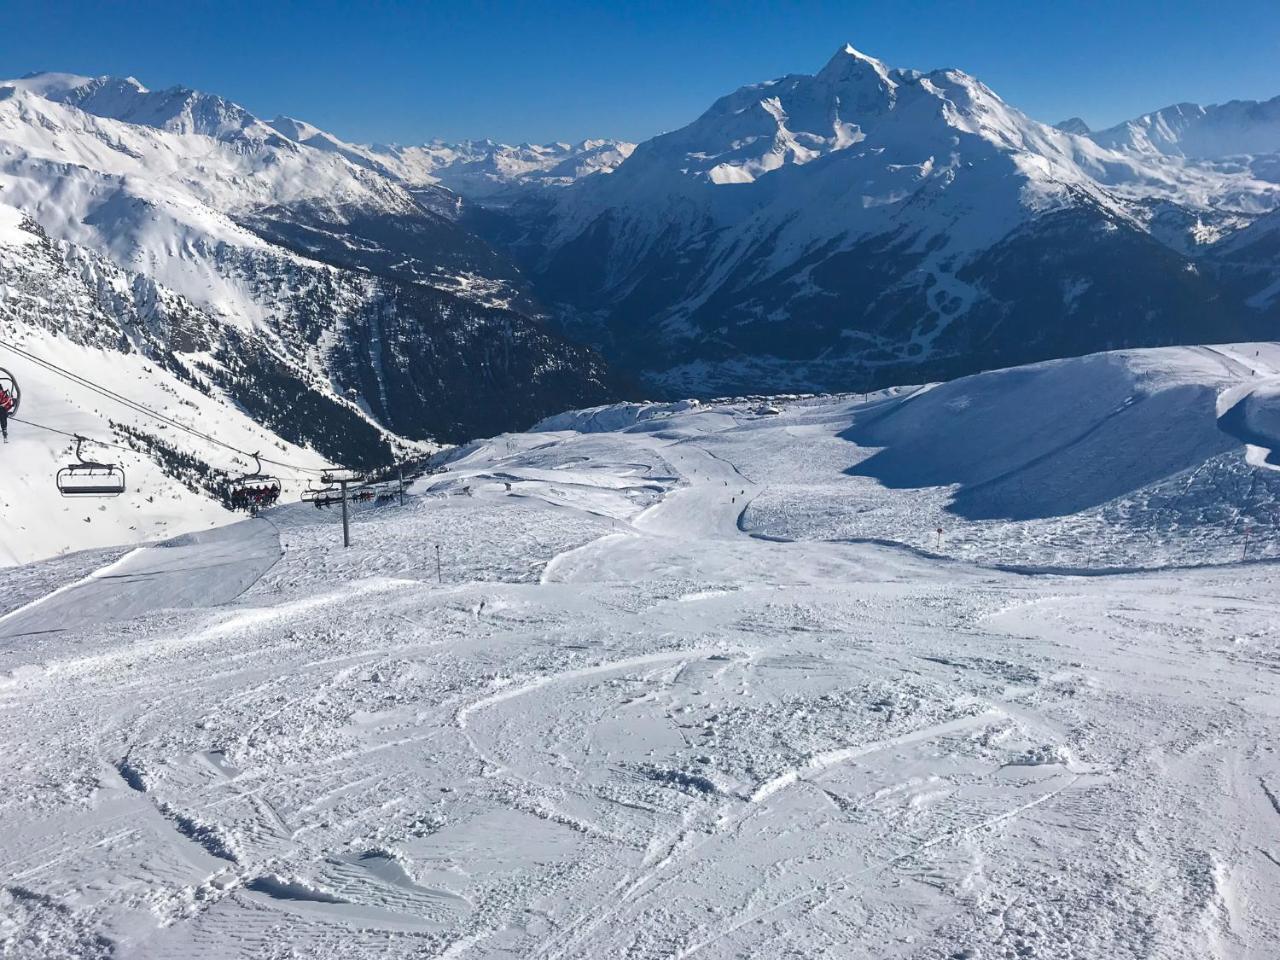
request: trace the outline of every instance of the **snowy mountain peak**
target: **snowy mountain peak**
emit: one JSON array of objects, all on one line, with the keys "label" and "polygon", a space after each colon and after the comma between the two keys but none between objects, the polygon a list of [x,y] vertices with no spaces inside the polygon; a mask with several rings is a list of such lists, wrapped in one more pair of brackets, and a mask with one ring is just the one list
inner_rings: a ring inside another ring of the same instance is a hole
[{"label": "snowy mountain peak", "polygon": [[295,142],[304,143],[315,137],[325,135],[323,130],[305,121],[279,114],[274,120],[269,121],[268,125]]},{"label": "snowy mountain peak", "polygon": [[[715,185],[751,184],[767,174],[807,164],[823,156],[860,145],[897,155],[890,178],[897,182],[908,167],[925,177],[945,172],[935,159],[953,152],[949,145],[958,132],[979,136],[1002,149],[1025,150],[1027,142],[1039,136],[1039,125],[1008,105],[980,82],[959,70],[940,70],[927,74],[893,68],[847,45],[814,75],[794,74],[763,83],[746,86],[718,100],[690,125],[642,144],[626,168],[635,178],[643,168],[679,171],[680,178],[704,179]],[[887,194],[901,195],[901,184],[887,190]]]},{"label": "snowy mountain peak", "polygon": [[1065,132],[1082,136],[1086,136],[1091,133],[1091,129],[1087,123],[1081,118],[1077,116],[1071,117],[1054,124],[1055,129]]},{"label": "snowy mountain peak", "polygon": [[[586,139],[577,144],[564,143],[505,145],[489,139],[449,142],[435,138],[420,146],[339,144],[352,160],[374,166],[411,189],[441,186],[468,199],[491,200],[525,188],[565,186],[586,177],[613,172],[633,151],[635,144],[607,139]],[[300,141],[321,149],[336,149],[321,142],[328,135],[323,134]],[[294,136],[284,126],[272,122],[285,136]]]},{"label": "snowy mountain peak", "polygon": [[890,70],[882,61],[861,52],[846,42],[833,56],[818,74],[819,78],[834,82],[845,83],[865,77],[874,76],[886,89],[894,89],[898,85],[890,78]]},{"label": "snowy mountain peak", "polygon": [[39,73],[16,80],[0,81],[0,87],[15,87],[50,101],[68,105],[98,117],[159,129],[178,134],[195,134],[230,140],[278,141],[278,135],[243,107],[219,96],[180,86],[154,92],[132,77],[119,78],[110,76],[91,78],[62,73]]},{"label": "snowy mountain peak", "polygon": [[138,94],[150,92],[135,77],[116,78],[108,76],[92,77],[63,72],[41,71],[27,74],[17,80],[0,81],[0,85],[19,87],[39,96],[56,100],[66,100],[78,91],[93,86],[97,87],[116,85],[123,89],[130,89]]},{"label": "snowy mountain peak", "polygon": [[[1244,317],[1189,258],[1195,248],[1280,203],[1280,166],[1198,165],[1178,157],[1109,149],[1078,120],[1067,133],[1039,123],[958,68],[920,72],[893,68],[847,45],[812,75],[791,74],[731,91],[686,126],[642,143],[611,177],[592,178],[554,198],[550,215],[535,209],[527,219],[532,273],[546,300],[575,318],[572,330],[672,392],[695,395],[754,390],[761,381],[786,390],[856,382],[887,383],[891,366],[914,378],[923,366],[950,375],[992,357],[1031,359],[1109,346],[1199,340]],[[1234,132],[1264,146],[1270,104],[1175,108],[1145,123],[1187,151],[1194,140]],[[1265,245],[1259,242],[1250,262],[1262,262]]]}]

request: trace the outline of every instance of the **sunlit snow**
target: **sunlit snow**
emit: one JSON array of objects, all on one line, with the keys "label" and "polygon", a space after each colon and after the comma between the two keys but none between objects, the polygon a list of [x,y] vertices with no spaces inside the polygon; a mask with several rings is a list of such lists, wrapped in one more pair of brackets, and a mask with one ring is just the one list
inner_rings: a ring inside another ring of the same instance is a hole
[{"label": "sunlit snow", "polygon": [[408,502],[357,507],[350,550],[340,549],[337,514],[295,503],[231,526],[122,554],[80,554],[6,571],[17,592],[0,601],[0,723],[7,744],[0,783],[0,945],[19,957],[741,957],[1268,956],[1280,926],[1280,850],[1274,835],[1280,764],[1272,749],[1278,645],[1273,443],[1280,353],[1263,344],[1108,354],[869,395],[616,406],[551,418],[534,431],[474,442],[413,486]]}]

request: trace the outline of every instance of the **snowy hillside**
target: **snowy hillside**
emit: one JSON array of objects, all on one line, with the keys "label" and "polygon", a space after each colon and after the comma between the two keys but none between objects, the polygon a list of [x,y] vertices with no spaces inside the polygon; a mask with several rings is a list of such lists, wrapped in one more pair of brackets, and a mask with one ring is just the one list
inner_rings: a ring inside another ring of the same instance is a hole
[{"label": "snowy hillside", "polygon": [[[1259,315],[1216,274],[1208,247],[1280,204],[1280,183],[1259,164],[1200,162],[1180,154],[1130,149],[1099,135],[1084,136],[1039,124],[962,71],[901,71],[846,45],[814,76],[797,74],[743,88],[720,99],[689,125],[642,143],[610,177],[590,178],[552,195],[527,196],[502,216],[474,222],[525,262],[540,296],[553,303],[569,334],[595,344],[658,389],[706,396],[729,391],[830,389],[946,377],[985,368],[1117,347],[1202,342],[1264,329]],[[1259,122],[1253,146],[1269,144]]]},{"label": "snowy hillside", "polygon": [[[38,387],[23,410],[35,419],[46,387],[39,356],[73,358],[82,377],[127,370],[134,393],[151,399],[195,390],[253,443],[359,467],[383,465],[415,443],[459,443],[537,422],[612,431],[634,408],[604,405],[635,381],[658,397],[888,388],[1105,349],[1269,337],[1280,310],[1276,101],[1165,109],[1110,131],[1091,132],[1078,117],[1055,128],[1035,122],[967,73],[894,69],[846,45],[820,71],[747,86],[720,99],[690,124],[637,146],[610,140],[511,146],[486,140],[401,147],[353,144],[296,118],[263,121],[228,99],[183,87],[154,92],[135,79],[43,73],[0,84],[0,333],[37,358],[0,351],[0,364]],[[972,521],[974,557],[1004,558],[979,533],[984,521],[1057,524],[1115,500],[1093,493],[1055,513],[1020,516],[1000,500],[1003,481],[946,467],[917,493],[922,517],[946,510]],[[76,536],[72,526],[5,555],[10,562],[83,546],[144,540],[174,523],[162,510],[144,510],[143,521]],[[931,434],[904,411],[873,430],[859,413],[848,429],[887,449],[865,466],[876,471]],[[92,397],[71,391],[56,416],[96,424],[104,441],[146,445]],[[14,498],[46,482],[53,448],[0,477]],[[886,537],[868,510],[828,534]],[[1247,404],[1231,422],[1233,443],[1268,417]],[[765,500],[752,506],[769,536],[791,536]],[[226,518],[212,499],[191,508],[191,526]],[[176,449],[218,472],[218,452],[196,444]],[[1028,449],[1067,428],[1043,423],[1028,429]],[[1121,493],[1165,494],[1118,471]],[[662,404],[636,407],[657,422],[680,410]],[[880,435],[892,422],[914,423],[910,437]],[[1128,548],[1105,548],[1116,564],[1139,563]],[[1128,380],[1097,384],[1109,404]],[[1199,379],[1202,400],[1222,387]],[[875,480],[899,483],[897,466]],[[1069,389],[1048,378],[1034,389]]]},{"label": "snowy hillside", "polygon": [[[123,272],[103,258],[75,245],[49,239],[15,208],[0,205],[0,366],[18,379],[22,403],[0,455],[0,565],[25,562],[72,550],[141,542],[239,519],[220,504],[225,479],[254,470],[250,451],[302,469],[278,471],[286,499],[294,499],[306,485],[307,471],[340,460],[342,453],[371,464],[423,447],[401,443],[306,370],[272,356],[273,345],[256,339],[222,339],[217,325],[200,308],[142,275]],[[84,446],[84,459],[119,464],[129,486],[119,499],[66,500],[53,483],[57,470],[75,461],[73,435],[104,441]],[[218,446],[102,393],[105,389],[229,446]],[[297,423],[268,408],[282,389],[295,409],[308,414]],[[271,370],[271,384],[245,377],[243,353],[254,354],[259,370]],[[49,367],[80,375],[80,382]]]},{"label": "snowy hillside", "polygon": [[346,551],[333,514],[295,503],[254,520],[120,555],[89,553],[8,570],[0,608],[0,872],[0,954],[16,958],[502,958],[889,956],[910,960],[968,957],[1270,957],[1280,920],[1275,811],[1280,769],[1274,750],[1280,475],[1267,461],[1280,437],[1280,345],[1240,344],[1102,354],[874,394],[603,406],[469,445],[415,485],[407,502],[358,505]]},{"label": "snowy hillside", "polygon": [[[551,333],[535,316],[515,266],[453,220],[430,210],[398,182],[339,154],[299,144],[221,97],[182,88],[153,92],[134,80],[42,74],[0,84],[0,202],[29,216],[54,241],[108,260],[118,270],[179,298],[199,313],[197,337],[209,350],[237,353],[243,379],[257,379],[258,407],[280,372],[261,369],[261,353],[245,345],[263,345],[273,366],[357,406],[385,428],[410,438],[453,441],[528,423],[550,412],[611,397],[600,359]],[[349,450],[329,453],[355,460],[363,455],[359,442]],[[455,402],[459,383],[467,386],[469,402]],[[17,312],[11,319],[21,325],[30,320]]]},{"label": "snowy hillside", "polygon": [[[617,404],[550,418],[534,428],[540,432],[696,438],[714,448],[758,443],[736,526],[744,532],[776,539],[900,543],[928,553],[989,564],[1069,570],[1238,561],[1247,548],[1249,557],[1280,557],[1275,531],[1280,513],[1280,345],[1262,343],[1115,352],[984,373],[946,383],[830,398],[795,397],[667,404]],[[478,443],[452,469],[477,461]]]},{"label": "snowy hillside", "polygon": [[[227,477],[254,472],[254,459],[201,441],[170,426],[150,420],[33,364],[22,368],[23,403],[18,418],[40,424],[10,423],[8,443],[0,448],[0,567],[42,559],[73,550],[136,544],[239,521],[245,514],[228,512],[218,501],[215,487]],[[48,335],[25,337],[23,345],[62,367],[95,371],[95,382],[241,450],[313,470],[327,465],[326,457],[283,441],[224,398],[203,392],[139,353],[119,354]],[[64,434],[80,434],[116,445],[85,444],[84,459],[120,465],[127,480],[127,491],[117,498],[63,498],[54,486],[58,469],[77,462],[74,441]],[[317,474],[268,467],[284,483],[284,499],[296,499]],[[166,451],[195,459],[189,470],[178,470],[165,455]],[[11,370],[19,365],[0,347],[0,364]]]}]

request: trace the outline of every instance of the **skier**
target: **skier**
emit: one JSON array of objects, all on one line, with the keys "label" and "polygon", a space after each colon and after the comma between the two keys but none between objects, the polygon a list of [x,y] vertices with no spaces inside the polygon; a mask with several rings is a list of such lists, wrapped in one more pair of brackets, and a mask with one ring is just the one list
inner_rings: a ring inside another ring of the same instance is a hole
[{"label": "skier", "polygon": [[12,396],[2,387],[0,387],[0,433],[3,437],[3,441],[7,444],[7,424],[9,416],[13,409],[14,403]]}]

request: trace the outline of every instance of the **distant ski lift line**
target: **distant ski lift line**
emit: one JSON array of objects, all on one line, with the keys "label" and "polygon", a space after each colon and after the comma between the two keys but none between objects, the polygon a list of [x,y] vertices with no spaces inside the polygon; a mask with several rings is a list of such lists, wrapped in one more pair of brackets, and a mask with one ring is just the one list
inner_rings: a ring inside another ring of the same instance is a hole
[{"label": "distant ski lift line", "polygon": [[[76,374],[0,338],[0,345],[16,354],[103,396],[146,416],[179,429],[205,441],[248,457],[256,457],[256,455],[189,427],[144,405],[91,382]],[[321,468],[309,468],[265,458],[259,458],[263,462],[300,473],[320,474],[340,468],[329,467]],[[83,438],[97,444],[101,441]]]}]

